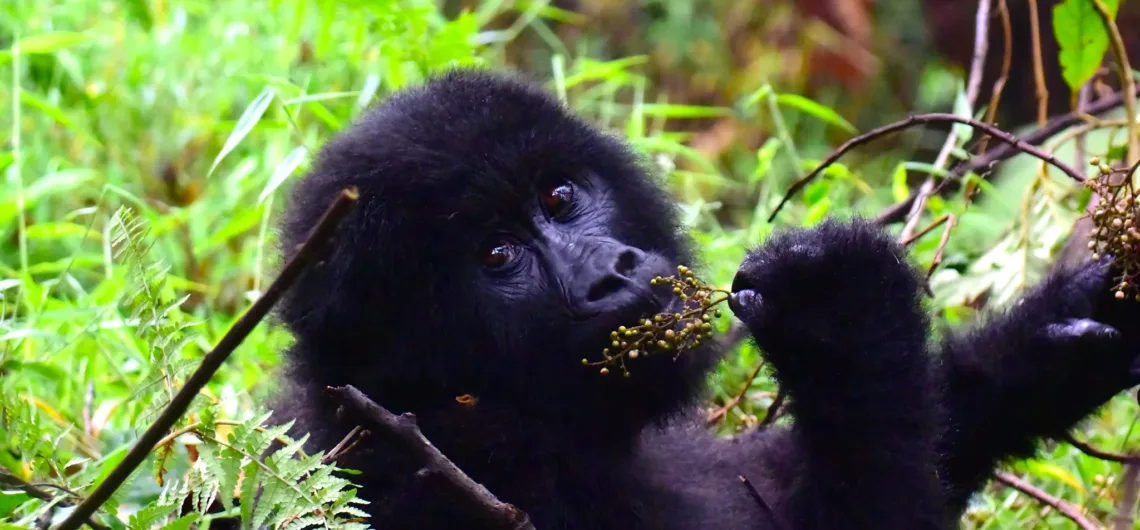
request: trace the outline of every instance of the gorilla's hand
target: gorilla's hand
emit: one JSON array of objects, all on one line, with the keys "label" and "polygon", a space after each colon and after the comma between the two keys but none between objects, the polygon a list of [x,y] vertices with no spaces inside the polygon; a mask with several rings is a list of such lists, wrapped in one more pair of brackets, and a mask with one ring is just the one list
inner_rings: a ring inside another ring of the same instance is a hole
[{"label": "gorilla's hand", "polygon": [[730,306],[776,365],[807,363],[818,367],[822,361],[834,367],[863,362],[867,359],[838,359],[857,350],[871,355],[896,356],[912,350],[915,342],[920,350],[926,334],[926,320],[919,303],[919,280],[915,270],[908,263],[902,250],[884,230],[868,221],[857,220],[849,222],[828,221],[810,229],[786,231],[773,235],[766,244],[748,254],[733,283]]},{"label": "gorilla's hand", "polygon": [[1012,312],[1021,316],[1013,321],[1022,321],[1026,327],[1034,328],[1039,341],[1048,345],[1050,350],[1083,358],[1085,367],[1095,369],[1100,363],[1109,363],[1105,368],[1116,370],[1127,364],[1131,377],[1118,383],[1126,387],[1140,382],[1140,363],[1136,359],[1140,354],[1140,304],[1133,300],[1117,300],[1112,294],[1112,286],[1119,272],[1107,258],[1094,262],[1090,261],[1078,267],[1054,272],[1049,279],[1028,295]]}]

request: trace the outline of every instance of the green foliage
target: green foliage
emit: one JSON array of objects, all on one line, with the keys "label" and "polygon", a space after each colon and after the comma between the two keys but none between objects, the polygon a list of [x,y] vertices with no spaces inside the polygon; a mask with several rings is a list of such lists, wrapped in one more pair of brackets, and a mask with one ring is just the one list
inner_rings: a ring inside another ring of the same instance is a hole
[{"label": "green foliage", "polygon": [[[650,28],[652,48],[637,56],[562,44],[549,23],[566,20],[604,43],[589,21],[543,2],[486,2],[469,12],[446,15],[433,0],[399,2],[280,0],[217,3],[205,0],[36,2],[15,0],[0,4],[0,210],[0,504],[0,529],[27,526],[77,499],[63,490],[48,487],[49,500],[34,498],[11,481],[57,485],[82,497],[105,478],[189,373],[269,281],[276,267],[274,222],[283,195],[319,146],[378,100],[449,65],[509,65],[513,39],[537,35],[550,49],[526,49],[549,65],[550,88],[586,119],[625,137],[660,171],[702,256],[699,276],[713,287],[727,287],[747,248],[761,242],[778,226],[807,226],[827,216],[873,215],[916,189],[915,179],[946,172],[896,151],[850,154],[805,189],[772,224],[765,220],[793,181],[810,171],[860,124],[825,98],[809,97],[748,67],[730,104],[698,107],[653,85],[669,76],[652,68],[690,60],[660,61],[720,37],[711,8],[683,0],[667,0],[667,17]],[[214,518],[203,509],[215,500],[247,526],[357,528],[365,525],[347,473],[306,453],[280,428],[268,426],[261,406],[289,337],[269,321],[252,332],[147,462],[99,513],[100,522],[118,528],[194,528]],[[1083,204],[1064,179],[1030,161],[1018,158],[1005,165],[1010,174],[994,184],[968,175],[981,197],[967,209],[960,194],[931,198],[919,226],[951,213],[960,221],[944,250],[936,231],[910,247],[912,260],[925,266],[941,251],[946,259],[931,279],[939,323],[963,325],[975,318],[980,299],[1000,305],[1041,275]],[[723,435],[748,428],[766,413],[778,388],[767,370],[752,377],[761,355],[746,341],[712,374],[713,408],[747,392],[714,428]],[[1055,494],[1103,512],[1112,501],[1095,493],[1117,469],[1064,446],[1021,468]],[[1105,55],[1107,40],[1090,0],[1065,0],[1055,15],[1067,81],[1085,79]],[[1037,520],[1039,509],[1000,490],[979,494],[966,521],[971,528],[1025,527]],[[1133,401],[1119,398],[1090,422],[1085,434],[1099,444],[1125,445],[1138,409]],[[920,103],[954,104],[956,113],[971,116],[958,75],[931,65],[918,91]],[[713,155],[697,141],[710,123],[746,122],[764,134],[759,142]],[[1119,151],[1119,138],[1099,133],[1087,137],[1088,156]],[[702,71],[723,71],[733,66],[726,49],[698,61]],[[1069,145],[1047,146],[1066,161],[1074,157]],[[733,322],[728,314],[710,323],[723,334]],[[785,16],[787,4],[775,2],[773,19]]]},{"label": "green foliage", "polygon": [[[1070,88],[1075,92],[1089,80],[1101,66],[1109,45],[1109,32],[1093,0],[1065,0],[1053,8],[1053,29],[1060,50],[1059,59],[1063,76]],[[1121,0],[1099,0],[1114,18]]]}]

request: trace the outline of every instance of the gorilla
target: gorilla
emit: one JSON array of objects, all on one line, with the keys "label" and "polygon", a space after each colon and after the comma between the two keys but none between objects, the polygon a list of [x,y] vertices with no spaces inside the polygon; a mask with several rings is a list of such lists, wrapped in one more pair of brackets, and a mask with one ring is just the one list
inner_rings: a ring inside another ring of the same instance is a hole
[{"label": "gorilla", "polygon": [[[311,433],[310,447],[329,449],[357,424],[326,389],[351,384],[394,413],[414,412],[423,433],[474,480],[526,512],[539,530],[946,529],[954,527],[969,498],[1003,460],[1031,455],[1040,440],[1059,437],[1113,396],[1139,382],[1140,305],[1109,296],[1115,269],[1109,257],[1055,272],[1004,311],[996,312],[971,329],[931,340],[919,275],[890,235],[866,219],[829,220],[809,229],[780,230],[747,255],[732,284],[729,308],[745,325],[789,396],[792,421],[726,440],[710,434],[697,413],[710,372],[722,353],[715,340],[680,355],[650,355],[630,362],[630,377],[582,366],[582,358],[598,359],[616,327],[674,308],[675,298],[650,282],[696,260],[672,202],[647,164],[620,140],[587,124],[544,90],[515,74],[456,68],[387,98],[323,147],[306,176],[298,181],[280,228],[284,254],[292,254],[339,190],[355,185],[361,197],[321,263],[302,277],[279,307],[279,318],[294,337],[274,407],[277,421],[296,421],[293,433]],[[341,461],[354,470],[375,526],[387,529],[488,529],[391,439],[376,432]]]}]

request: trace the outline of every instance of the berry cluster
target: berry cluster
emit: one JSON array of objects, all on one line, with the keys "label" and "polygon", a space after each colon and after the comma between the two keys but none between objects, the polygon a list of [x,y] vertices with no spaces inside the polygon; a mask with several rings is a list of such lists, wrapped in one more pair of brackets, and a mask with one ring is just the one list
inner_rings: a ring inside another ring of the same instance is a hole
[{"label": "berry cluster", "polygon": [[626,377],[630,376],[625,360],[635,360],[642,356],[670,352],[674,353],[674,359],[687,349],[696,348],[712,336],[712,318],[721,316],[721,312],[714,307],[728,300],[730,292],[714,288],[700,281],[688,267],[678,266],[678,275],[666,277],[657,277],[651,280],[651,285],[657,287],[672,287],[672,293],[681,301],[681,310],[673,313],[660,313],[640,321],[637,325],[630,327],[622,326],[610,333],[611,345],[603,350],[603,360],[594,362],[582,358],[582,364],[586,366],[601,366],[600,373],[606,376],[610,371],[610,366],[618,365]]},{"label": "berry cluster", "polygon": [[1094,225],[1089,244],[1094,261],[1104,255],[1113,256],[1121,273],[1117,283],[1113,286],[1114,296],[1121,301],[1132,296],[1140,301],[1140,289],[1136,288],[1140,277],[1140,200],[1137,196],[1140,190],[1133,181],[1130,169],[1117,170],[1095,157],[1090,162],[1099,168],[1099,174],[1086,182],[1100,198],[1098,208],[1091,215]]}]

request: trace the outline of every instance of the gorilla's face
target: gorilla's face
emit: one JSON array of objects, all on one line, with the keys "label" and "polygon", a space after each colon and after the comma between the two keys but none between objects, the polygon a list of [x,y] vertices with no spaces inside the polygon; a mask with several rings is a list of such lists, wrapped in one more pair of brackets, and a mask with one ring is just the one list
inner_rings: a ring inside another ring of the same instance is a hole
[{"label": "gorilla's face", "polygon": [[331,257],[295,285],[280,314],[299,338],[331,356],[310,361],[310,370],[328,369],[332,380],[351,374],[358,386],[402,393],[453,395],[468,392],[518,401],[574,401],[593,413],[618,401],[639,419],[666,411],[702,383],[709,356],[653,356],[637,359],[630,378],[601,376],[598,369],[582,366],[581,359],[600,360],[611,331],[667,308],[674,300],[669,289],[653,288],[649,282],[691,262],[687,240],[681,233],[672,200],[624,144],[581,121],[542,89],[497,75],[459,71],[388,99],[323,148],[308,176],[299,183],[284,228],[283,244],[290,251],[305,237],[330,200],[342,187],[357,186],[361,197],[352,219],[342,225]]},{"label": "gorilla's face", "polygon": [[[525,190],[533,195],[519,212],[499,212],[473,256],[480,270],[473,280],[480,285],[484,308],[517,323],[531,322],[534,327],[547,329],[576,361],[586,348],[594,358],[613,330],[665,309],[676,300],[667,289],[651,287],[651,279],[674,273],[678,256],[667,256],[658,251],[638,244],[637,235],[626,230],[621,213],[632,205],[623,203],[605,178],[590,170],[581,170],[569,176],[559,173],[541,179]],[[545,339],[552,338],[544,332],[533,336]]]}]

